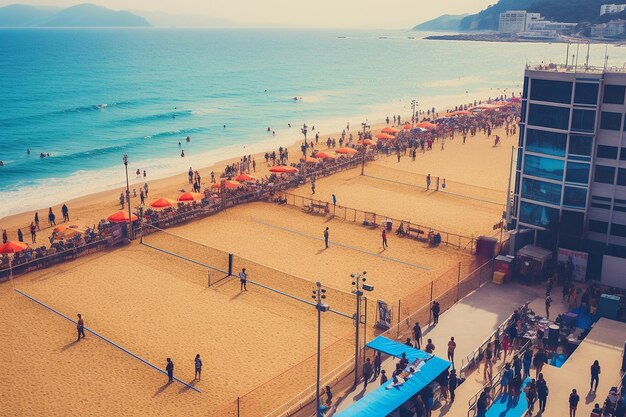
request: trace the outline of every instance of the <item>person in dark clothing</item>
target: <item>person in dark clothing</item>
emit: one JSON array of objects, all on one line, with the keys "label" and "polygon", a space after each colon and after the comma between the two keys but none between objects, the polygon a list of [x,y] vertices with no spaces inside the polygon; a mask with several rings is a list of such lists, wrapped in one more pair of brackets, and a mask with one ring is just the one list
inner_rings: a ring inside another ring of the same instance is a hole
[{"label": "person in dark clothing", "polygon": [[22,229],[18,229],[17,231],[18,239],[19,242],[23,242],[24,241],[23,238],[23,234],[21,230]]},{"label": "person in dark clothing", "polygon": [[[599,382],[599,374],[601,373],[601,369],[598,360],[595,360],[591,367],[591,377],[590,390],[594,392],[596,392]],[[595,388],[594,385],[594,381],[595,383]]]},{"label": "person in dark clothing", "polygon": [[81,338],[85,338],[84,325],[84,321],[82,318],[81,314],[78,314],[77,317],[78,317],[77,324],[77,335],[78,335],[77,340],[78,342]]},{"label": "person in dark clothing", "polygon": [[572,392],[569,397],[569,403],[570,417],[574,417],[576,416],[576,412],[577,406],[580,400],[580,398],[578,394],[577,393],[576,389],[573,389]]},{"label": "person in dark clothing", "polygon": [[450,373],[449,380],[450,404],[451,403],[453,403],[455,399],[455,391],[458,385],[458,380],[455,369],[452,369]]},{"label": "person in dark clothing", "polygon": [[533,354],[531,349],[528,349],[524,352],[522,361],[523,363],[523,378],[527,378],[530,374],[530,370],[532,361]]},{"label": "person in dark clothing", "polygon": [[433,316],[433,324],[438,324],[438,322],[440,311],[440,306],[438,302],[434,300],[431,308]]},{"label": "person in dark clothing", "polygon": [[371,379],[372,375],[372,365],[369,357],[368,359],[367,357],[366,361],[363,366],[364,387],[364,391],[367,387],[368,381]]},{"label": "person in dark clothing", "polygon": [[543,366],[547,361],[547,355],[543,349],[539,349],[535,354],[535,355],[533,359],[533,365],[535,366],[536,372],[536,378],[542,371]]},{"label": "person in dark clothing", "polygon": [[422,337],[422,330],[420,326],[419,322],[416,322],[413,328],[413,334],[415,342],[417,349],[421,349]]},{"label": "person in dark clothing", "polygon": [[327,385],[325,388],[326,398],[326,399],[325,403],[328,408],[331,405],[332,401],[333,395],[331,391],[331,387]]},{"label": "person in dark clothing", "polygon": [[487,393],[483,391],[480,395],[477,401],[476,406],[477,417],[485,417],[486,412],[488,407],[488,398]]},{"label": "person in dark clothing", "polygon": [[420,395],[415,395],[414,398],[414,405],[416,416],[417,417],[425,417],[426,415],[426,408],[424,402],[421,397]]},{"label": "person in dark clothing", "polygon": [[174,382],[173,371],[174,373],[174,365],[173,361],[169,358],[166,359],[167,362],[166,369],[168,377],[168,383],[170,383]]},{"label": "person in dark clothing", "polygon": [[64,222],[69,221],[70,221],[69,212],[69,210],[66,204],[63,204],[62,209],[62,213]]},{"label": "person in dark clothing", "polygon": [[544,378],[542,373],[540,373],[536,382],[537,394],[539,402],[539,412],[542,413],[545,411],[547,397],[549,394],[547,383]]},{"label": "person in dark clothing", "polygon": [[377,353],[374,358],[374,374],[373,379],[376,379],[380,373],[381,371],[381,365],[382,361],[381,356],[381,352],[377,352]]},{"label": "person in dark clothing", "polygon": [[388,381],[388,379],[386,375],[386,371],[384,370],[382,370],[381,373],[380,384],[382,385]]},{"label": "person in dark clothing", "polygon": [[525,389],[529,415],[533,415],[532,414],[534,410],[534,407],[537,396],[536,385],[535,379],[532,379]]},{"label": "person in dark clothing", "polygon": [[328,248],[329,246],[328,241],[329,243],[329,227],[326,227],[324,231],[324,234],[325,248]]},{"label": "person in dark clothing", "polygon": [[430,385],[427,385],[422,391],[421,396],[425,406],[425,417],[431,417],[431,413],[434,405],[434,394],[432,389]]},{"label": "person in dark clothing", "polygon": [[514,376],[519,376],[521,379],[521,374],[522,364],[520,358],[516,355],[515,354],[513,360]]}]

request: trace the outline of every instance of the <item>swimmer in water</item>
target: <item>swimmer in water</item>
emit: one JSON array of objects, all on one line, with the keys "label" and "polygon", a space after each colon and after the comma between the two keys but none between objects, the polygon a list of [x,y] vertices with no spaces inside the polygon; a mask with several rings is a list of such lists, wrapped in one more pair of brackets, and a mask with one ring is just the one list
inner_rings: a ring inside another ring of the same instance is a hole
[{"label": "swimmer in water", "polygon": [[3,161],[0,161],[0,167],[4,166],[4,165]]},{"label": "swimmer in water", "polygon": [[226,128],[226,125],[223,125],[223,128]]},{"label": "swimmer in water", "polygon": [[181,157],[185,157],[184,150],[182,150],[181,153]]},{"label": "swimmer in water", "polygon": [[30,149],[28,147],[27,152],[27,154],[30,155],[31,153]]},{"label": "swimmer in water", "polygon": [[187,136],[186,138],[186,142],[190,142],[191,138],[190,140],[190,136]]}]

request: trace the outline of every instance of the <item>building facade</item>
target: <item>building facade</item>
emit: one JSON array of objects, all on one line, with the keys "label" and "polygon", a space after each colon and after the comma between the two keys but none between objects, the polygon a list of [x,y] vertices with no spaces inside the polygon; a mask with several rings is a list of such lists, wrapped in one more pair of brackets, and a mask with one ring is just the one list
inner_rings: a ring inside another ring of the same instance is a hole
[{"label": "building facade", "polygon": [[523,10],[512,11],[507,11],[499,15],[499,33],[508,33],[513,34],[527,31],[528,25],[532,22],[540,20],[540,14],[536,13],[529,13]]},{"label": "building facade", "polygon": [[605,4],[600,6],[600,15],[609,14],[616,14],[626,10],[626,4]]},{"label": "building facade", "polygon": [[606,23],[594,25],[591,28],[591,37],[594,38],[620,37],[626,35],[626,20],[620,20],[614,20]]},{"label": "building facade", "polygon": [[626,258],[626,138],[623,121],[625,112],[626,72],[587,69],[583,72],[552,67],[548,69],[539,67],[525,70],[519,142],[511,204],[509,228],[518,231],[530,230],[535,244],[553,250],[562,248],[589,253],[589,273],[600,274],[604,256]]}]

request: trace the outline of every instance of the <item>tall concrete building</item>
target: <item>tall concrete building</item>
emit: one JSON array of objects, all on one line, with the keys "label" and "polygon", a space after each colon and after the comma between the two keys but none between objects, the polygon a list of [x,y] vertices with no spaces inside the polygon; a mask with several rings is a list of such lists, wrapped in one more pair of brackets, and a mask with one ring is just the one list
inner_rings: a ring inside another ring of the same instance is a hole
[{"label": "tall concrete building", "polygon": [[626,136],[624,129],[626,74],[621,68],[617,69],[560,67],[552,66],[527,67],[524,78],[519,143],[510,209],[509,227],[523,234],[525,230],[531,235],[530,240],[536,244],[552,250],[563,248],[588,254],[588,276],[600,276],[604,264],[626,266],[626,247]]},{"label": "tall concrete building", "polygon": [[513,34],[527,31],[530,24],[533,22],[539,21],[541,18],[539,13],[529,13],[523,10],[515,10],[511,11],[507,11],[499,15],[499,33],[509,33]]},{"label": "tall concrete building", "polygon": [[600,15],[611,14],[616,14],[626,10],[626,4],[605,4],[600,6]]}]

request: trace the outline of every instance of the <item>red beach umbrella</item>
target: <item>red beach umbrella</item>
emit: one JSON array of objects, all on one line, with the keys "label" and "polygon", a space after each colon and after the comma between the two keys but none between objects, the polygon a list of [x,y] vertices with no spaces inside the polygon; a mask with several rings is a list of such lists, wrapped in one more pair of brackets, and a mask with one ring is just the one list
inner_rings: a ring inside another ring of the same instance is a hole
[{"label": "red beach umbrella", "polygon": [[26,243],[20,242],[6,241],[8,242],[1,245],[0,246],[0,254],[11,254],[19,252],[28,248],[28,246]]},{"label": "red beach umbrella", "polygon": [[382,133],[375,136],[377,139],[381,139],[390,140],[396,139],[396,137],[390,134],[384,133]]},{"label": "red beach umbrella", "polygon": [[256,178],[247,174],[243,173],[239,175],[233,179],[238,182],[242,182],[255,181],[256,179]]},{"label": "red beach umbrella", "polygon": [[178,201],[183,202],[187,202],[196,201],[200,200],[205,197],[205,195],[201,193],[189,192],[187,192],[183,194],[178,198]]},{"label": "red beach umbrella", "polygon": [[[242,186],[241,182],[229,180],[224,180],[224,187],[231,190],[236,189]],[[212,184],[211,188],[216,189],[222,188],[221,187],[221,182],[217,183]]]},{"label": "red beach umbrella", "polygon": [[303,162],[315,164],[320,162],[320,159],[312,157],[307,157],[305,158],[304,156],[299,159]]},{"label": "red beach umbrella", "polygon": [[334,157],[326,153],[322,152],[318,152],[315,154],[315,158],[322,159],[334,159]]},{"label": "red beach umbrella", "polygon": [[358,151],[355,149],[346,147],[342,147],[338,149],[335,152],[339,154],[353,155],[357,153]]},{"label": "red beach umbrella", "polygon": [[177,201],[165,198],[160,198],[156,200],[149,204],[152,208],[165,208],[174,207]]},{"label": "red beach umbrella", "polygon": [[[114,223],[118,223],[129,222],[128,213],[129,212],[124,211],[120,211],[113,214],[108,217],[107,218],[108,221]],[[131,221],[137,221],[138,219],[137,215],[132,215],[131,219],[133,220]]]},{"label": "red beach umbrella", "polygon": [[380,131],[383,133],[394,134],[399,132],[401,130],[390,127],[385,127]]},{"label": "red beach umbrella", "polygon": [[270,172],[277,173],[296,173],[300,171],[297,168],[289,166],[274,166],[269,169]]},{"label": "red beach umbrella", "polygon": [[377,144],[371,140],[367,139],[363,139],[365,140],[360,140],[357,142],[359,145],[374,146]]},{"label": "red beach umbrella", "polygon": [[436,129],[437,127],[437,125],[433,123],[424,121],[426,122],[421,122],[416,124],[415,126],[421,128],[427,129],[429,130]]}]

